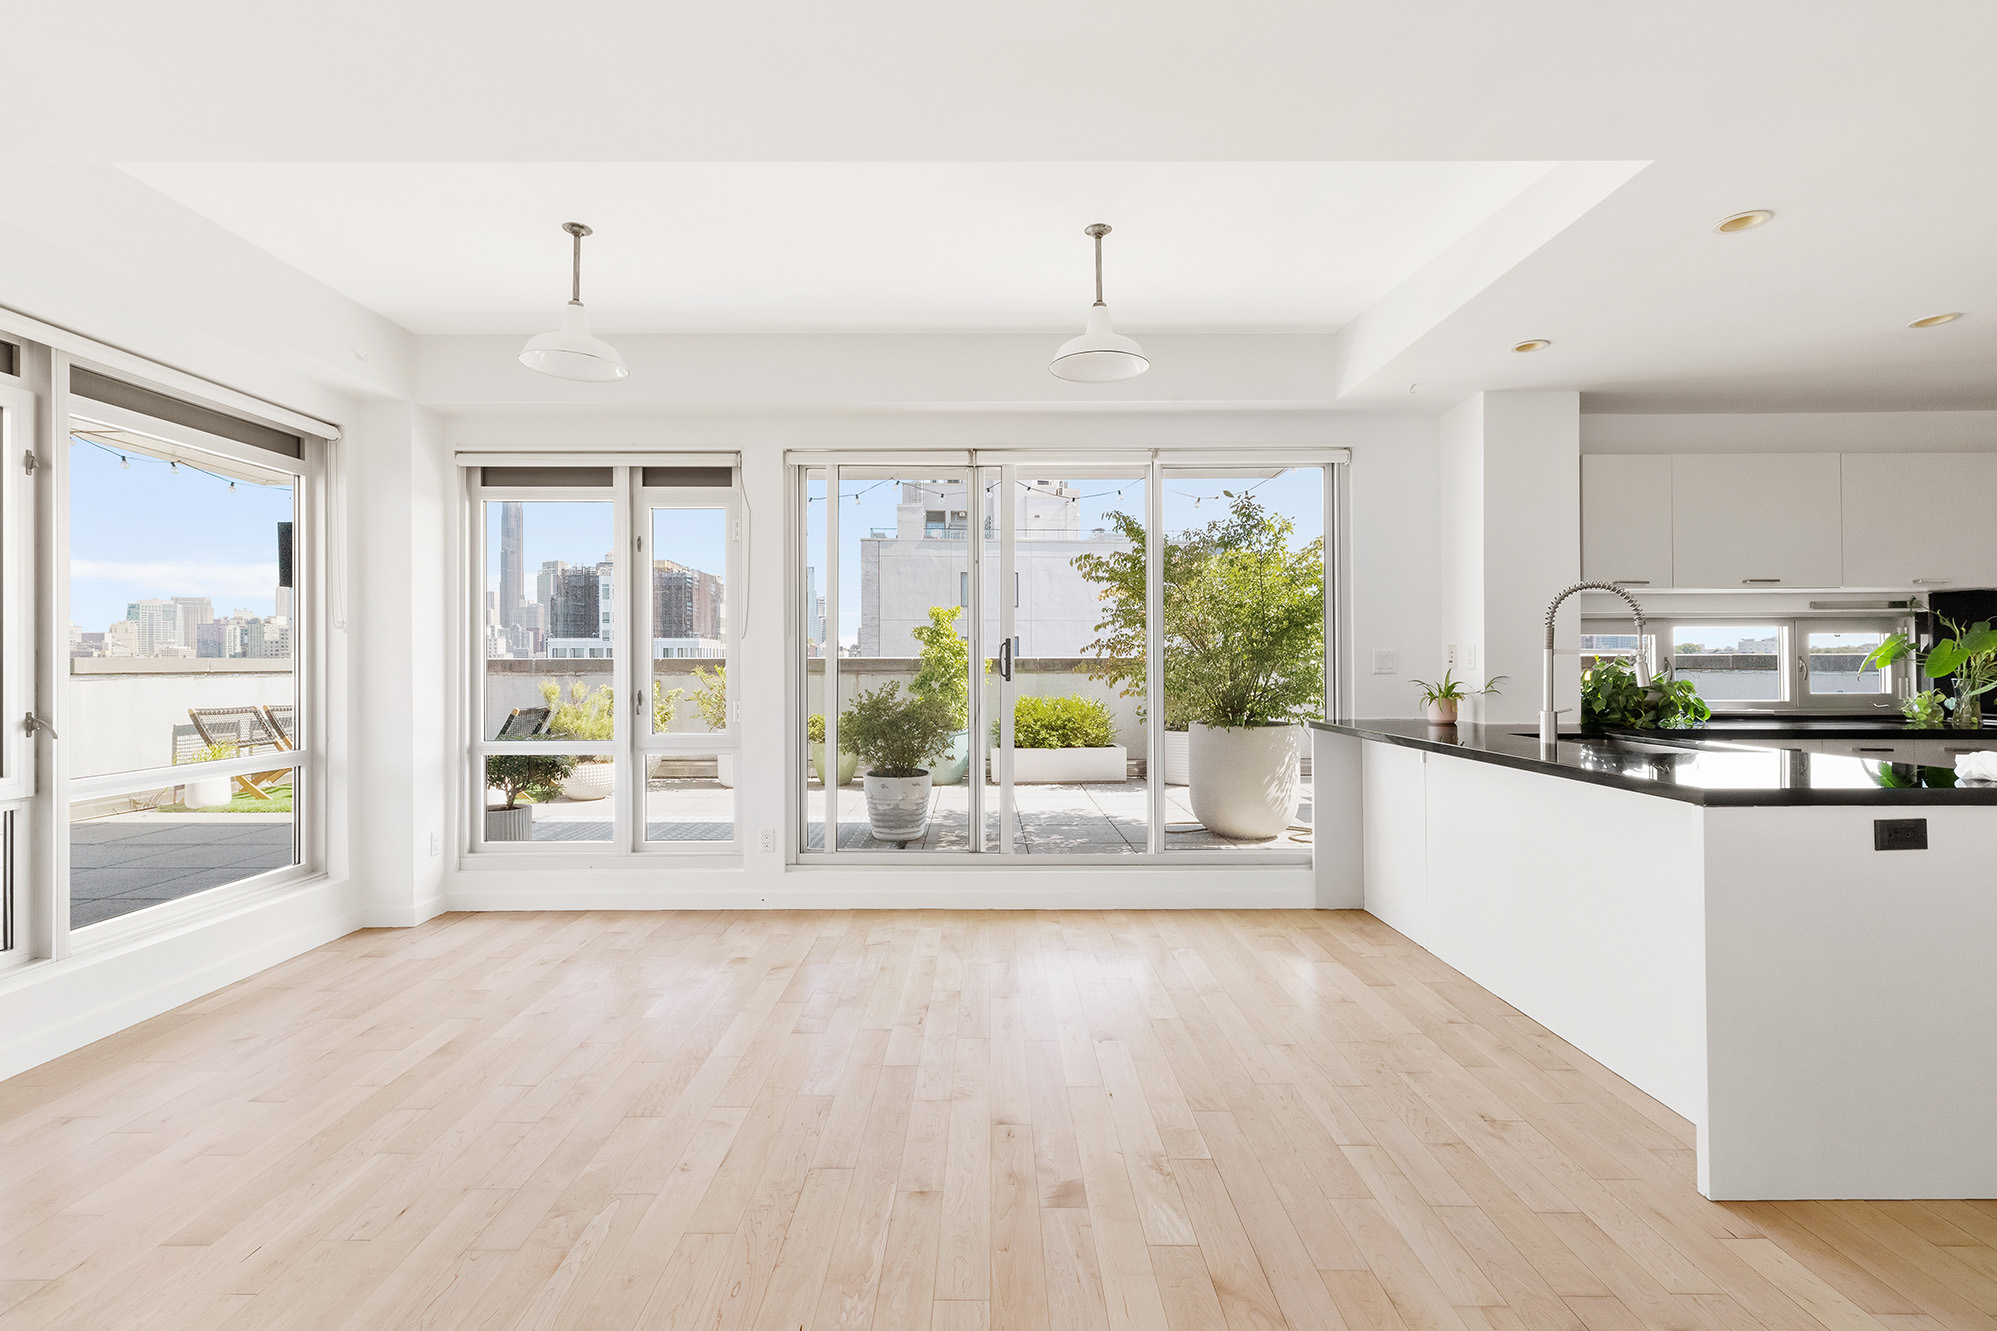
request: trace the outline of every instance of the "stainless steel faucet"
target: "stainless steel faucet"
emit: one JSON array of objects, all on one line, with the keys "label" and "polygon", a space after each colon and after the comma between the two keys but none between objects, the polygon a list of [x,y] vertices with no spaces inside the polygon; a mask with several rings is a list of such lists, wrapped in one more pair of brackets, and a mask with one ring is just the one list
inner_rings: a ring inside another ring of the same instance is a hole
[{"label": "stainless steel faucet", "polygon": [[1539,716],[1539,738],[1542,745],[1554,745],[1558,738],[1558,713],[1554,707],[1555,622],[1558,609],[1569,596],[1584,590],[1602,590],[1619,596],[1631,607],[1636,627],[1636,648],[1633,658],[1634,670],[1638,684],[1647,684],[1649,680],[1644,651],[1645,616],[1641,606],[1625,588],[1612,583],[1584,581],[1570,585],[1556,595],[1545,613],[1542,706]]}]

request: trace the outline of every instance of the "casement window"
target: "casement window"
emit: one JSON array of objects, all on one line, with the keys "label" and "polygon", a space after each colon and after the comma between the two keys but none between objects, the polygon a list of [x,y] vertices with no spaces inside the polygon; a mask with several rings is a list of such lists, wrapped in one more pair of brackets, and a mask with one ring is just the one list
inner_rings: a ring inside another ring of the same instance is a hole
[{"label": "casement window", "polygon": [[498,855],[738,852],[739,706],[729,675],[740,641],[742,507],[732,455],[644,465],[461,459],[467,480],[470,662],[467,733],[471,734],[472,852]]},{"label": "casement window", "polygon": [[265,891],[281,890],[322,872],[321,629],[324,598],[320,474],[333,427],[241,412],[160,369],[166,393],[126,356],[115,371],[78,362],[64,349],[26,341],[1,360],[0,427],[0,712],[9,719],[0,742],[0,960],[19,962],[117,942]]},{"label": "casement window", "polygon": [[[802,863],[904,863],[920,855],[962,863],[1021,854],[1094,863],[1155,857],[1285,864],[1309,859],[1309,748],[1298,731],[1300,792],[1295,817],[1271,836],[1231,840],[1200,824],[1191,804],[1187,752],[1196,689],[1213,660],[1199,656],[1187,612],[1201,596],[1217,611],[1222,565],[1286,580],[1269,618],[1315,616],[1308,649],[1283,680],[1309,715],[1334,715],[1335,533],[1342,450],[1212,455],[1147,450],[1064,456],[1051,463],[1045,453],[793,453],[789,458],[794,549],[791,610],[792,854]],[[916,690],[947,695],[958,730],[930,765],[927,829],[907,842],[879,840],[868,807],[863,760],[840,735],[867,700],[899,699]],[[1066,726],[1080,727],[1064,749],[1044,747]],[[1191,582],[1196,563],[1214,576]]]},{"label": "casement window", "polygon": [[[1842,615],[1658,616],[1651,621],[1643,645],[1646,663],[1653,672],[1668,666],[1675,678],[1692,681],[1716,714],[1780,711],[1896,712],[1906,681],[1906,667],[1869,667],[1866,659],[1888,634],[1910,628],[1906,614]],[[1584,622],[1580,649],[1584,666],[1596,659],[1629,658],[1635,640],[1627,622],[1590,618]]]}]

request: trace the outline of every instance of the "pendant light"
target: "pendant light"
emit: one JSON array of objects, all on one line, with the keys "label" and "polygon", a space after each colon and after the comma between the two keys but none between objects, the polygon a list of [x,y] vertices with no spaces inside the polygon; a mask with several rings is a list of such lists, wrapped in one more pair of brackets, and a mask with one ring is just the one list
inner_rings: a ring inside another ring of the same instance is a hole
[{"label": "pendant light", "polygon": [[1103,298],[1102,265],[1102,238],[1112,230],[1108,224],[1097,223],[1085,228],[1085,233],[1093,238],[1095,249],[1095,303],[1090,309],[1085,330],[1081,335],[1062,344],[1048,368],[1055,376],[1069,381],[1089,383],[1108,383],[1134,378],[1149,369],[1149,363],[1135,339],[1116,334],[1111,327],[1109,312]]},{"label": "pendant light", "polygon": [[629,372],[622,356],[610,345],[591,335],[580,294],[581,240],[592,233],[590,226],[577,222],[567,222],[563,227],[573,238],[572,298],[564,310],[561,329],[532,337],[518,357],[527,368],[562,379],[589,382],[608,382],[626,378]]}]

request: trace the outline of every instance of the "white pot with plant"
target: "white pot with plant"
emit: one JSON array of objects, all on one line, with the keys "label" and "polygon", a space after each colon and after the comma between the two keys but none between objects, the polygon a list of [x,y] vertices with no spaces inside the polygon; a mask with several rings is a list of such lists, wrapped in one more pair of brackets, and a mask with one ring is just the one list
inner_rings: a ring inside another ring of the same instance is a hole
[{"label": "white pot with plant", "polygon": [[[692,692],[692,700],[700,717],[710,733],[722,733],[727,730],[729,718],[726,666],[722,664],[711,668],[695,667],[694,674],[696,684]],[[721,786],[731,788],[735,785],[733,752],[723,752],[716,755],[717,779]]]},{"label": "white pot with plant", "polygon": [[[825,762],[825,717],[821,714],[813,714],[807,721],[807,735],[813,771],[822,786],[826,781]],[[855,753],[841,752],[837,772],[837,783],[842,786],[850,784],[857,772],[859,759]]]},{"label": "white pot with plant", "polygon": [[[1127,750],[1113,743],[1113,720],[1104,702],[1075,695],[1051,697],[1026,696],[1015,699],[1012,749],[1013,779],[1016,784],[1122,782],[1127,779]],[[1000,730],[997,722],[992,723],[992,770],[998,771]]]},{"label": "white pot with plant", "polygon": [[1188,730],[1167,728],[1163,735],[1164,774],[1167,785],[1187,786],[1190,782],[1190,736]]},{"label": "white pot with plant", "polygon": [[[181,804],[188,809],[213,808],[229,804],[233,795],[234,777],[214,776],[189,781],[183,785]],[[191,755],[189,762],[194,763],[225,761],[237,757],[239,750],[235,744],[225,742],[208,745]]]},{"label": "white pot with plant", "polygon": [[485,813],[484,839],[488,842],[528,841],[532,839],[533,803],[522,804],[523,798],[539,803],[553,797],[574,765],[572,757],[555,754],[504,754],[486,758],[486,779],[489,795],[498,794],[503,801],[495,807],[489,803]]},{"label": "white pot with plant", "polygon": [[921,839],[927,832],[932,781],[928,765],[946,750],[956,722],[947,702],[933,696],[901,696],[899,682],[891,681],[873,690],[860,693],[839,719],[838,736],[842,750],[853,752],[868,770],[863,779],[871,832],[875,840],[903,845]]},{"label": "white pot with plant", "polygon": [[1458,719],[1460,704],[1467,698],[1497,695],[1500,691],[1497,687],[1507,676],[1492,677],[1481,689],[1467,689],[1462,681],[1454,681],[1452,671],[1447,668],[1441,679],[1433,683],[1417,679],[1410,681],[1421,691],[1427,721],[1433,725],[1454,725]]}]

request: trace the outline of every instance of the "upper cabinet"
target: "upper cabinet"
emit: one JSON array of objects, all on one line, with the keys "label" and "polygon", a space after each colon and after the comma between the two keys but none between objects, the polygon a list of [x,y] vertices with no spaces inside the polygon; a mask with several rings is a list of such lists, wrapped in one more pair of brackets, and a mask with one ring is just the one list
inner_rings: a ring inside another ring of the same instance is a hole
[{"label": "upper cabinet", "polygon": [[1997,587],[1997,453],[1843,455],[1842,537],[1844,586],[1873,588]]},{"label": "upper cabinet", "polygon": [[1590,455],[1582,456],[1582,573],[1585,580],[1660,587],[1673,586],[1672,459],[1666,455]]},{"label": "upper cabinet", "polygon": [[1672,456],[1673,563],[1676,586],[1694,588],[1828,588],[1842,585],[1841,461],[1836,454],[1680,454]]}]

